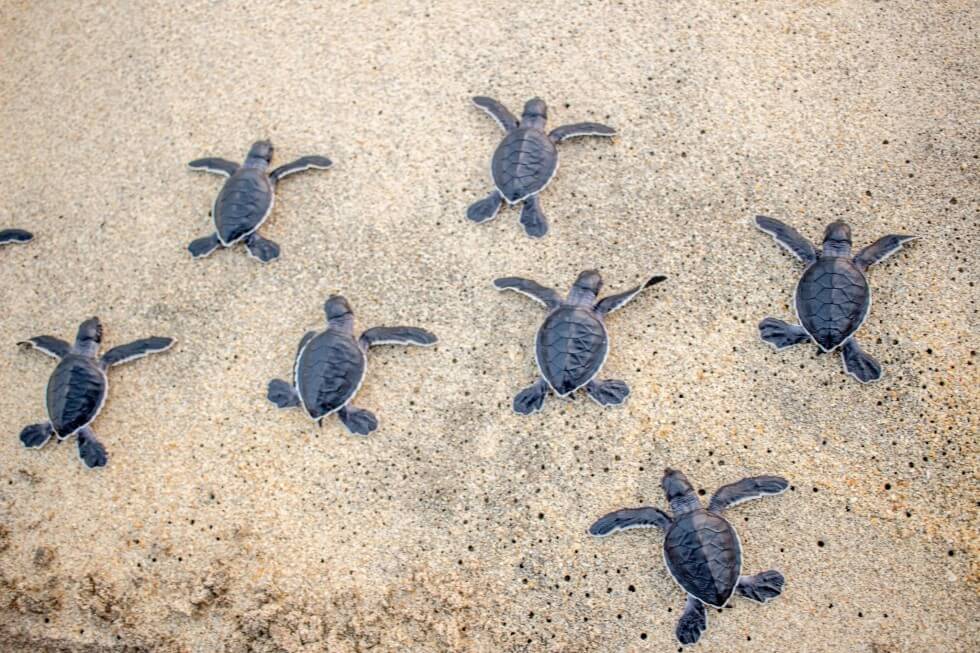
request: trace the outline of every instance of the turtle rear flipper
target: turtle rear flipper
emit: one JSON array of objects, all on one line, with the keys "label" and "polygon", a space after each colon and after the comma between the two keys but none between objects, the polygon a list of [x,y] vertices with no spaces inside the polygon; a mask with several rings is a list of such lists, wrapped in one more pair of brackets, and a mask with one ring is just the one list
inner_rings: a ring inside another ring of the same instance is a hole
[{"label": "turtle rear flipper", "polygon": [[741,576],[735,589],[739,595],[759,603],[764,603],[779,596],[782,592],[785,580],[782,574],[775,570],[768,570],[752,576]]},{"label": "turtle rear flipper", "polygon": [[540,379],[537,383],[522,390],[513,400],[513,410],[520,415],[530,415],[541,410],[548,391],[548,386],[544,380]]},{"label": "turtle rear flipper", "polygon": [[533,195],[525,199],[521,212],[520,222],[528,236],[534,238],[542,238],[548,233],[548,224],[546,218],[541,209],[539,199],[537,195]]},{"label": "turtle rear flipper", "polygon": [[209,236],[200,238],[193,241],[188,245],[188,250],[191,254],[193,258],[200,258],[208,256],[222,245],[216,233]]},{"label": "turtle rear flipper", "polygon": [[493,219],[497,214],[504,199],[496,189],[486,197],[472,204],[467,210],[466,217],[470,220],[479,224]]},{"label": "turtle rear flipper", "polygon": [[689,595],[682,615],[677,624],[675,632],[677,639],[681,644],[688,645],[696,643],[707,628],[707,614],[703,603],[694,597]]},{"label": "turtle rear flipper", "polygon": [[267,398],[280,409],[296,407],[300,405],[300,399],[294,387],[285,381],[279,379],[275,379],[269,382],[268,387]]},{"label": "turtle rear flipper", "polygon": [[246,248],[251,256],[264,263],[270,262],[276,259],[280,256],[280,247],[273,241],[264,238],[253,232],[245,241]]},{"label": "turtle rear flipper", "polygon": [[369,411],[360,409],[346,407],[340,409],[337,414],[340,420],[352,435],[366,436],[378,428],[378,421],[375,415]]},{"label": "turtle rear flipper", "polygon": [[630,393],[630,388],[624,381],[618,380],[608,380],[599,382],[592,381],[587,384],[586,390],[591,398],[599,404],[603,406],[614,406],[623,404],[626,400]]},{"label": "turtle rear flipper", "polygon": [[49,421],[41,424],[35,424],[27,426],[22,430],[19,437],[23,445],[28,448],[41,448],[49,441],[54,432],[53,426]]},{"label": "turtle rear flipper", "polygon": [[88,468],[96,468],[106,466],[108,458],[105,448],[96,438],[93,431],[88,427],[84,427],[77,432],[78,456]]},{"label": "turtle rear flipper", "polygon": [[841,348],[842,357],[845,371],[864,384],[880,379],[882,375],[881,365],[872,357],[861,349],[853,336],[843,344]]},{"label": "turtle rear flipper", "polygon": [[791,325],[784,321],[768,316],[759,323],[760,338],[777,350],[785,349],[791,346],[804,343],[810,340],[810,336],[804,328],[798,325]]}]

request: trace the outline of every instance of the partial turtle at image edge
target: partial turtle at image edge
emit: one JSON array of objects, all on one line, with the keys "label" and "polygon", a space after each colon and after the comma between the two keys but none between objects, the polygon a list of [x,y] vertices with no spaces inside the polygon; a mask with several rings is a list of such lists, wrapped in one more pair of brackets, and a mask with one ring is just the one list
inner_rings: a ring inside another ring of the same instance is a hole
[{"label": "partial turtle at image edge", "polygon": [[321,426],[325,416],[336,413],[342,423],[352,435],[366,436],[378,427],[378,419],[369,411],[355,408],[349,405],[363,383],[367,368],[367,352],[370,347],[380,345],[412,345],[429,347],[437,343],[437,336],[426,330],[413,327],[376,327],[365,330],[358,338],[354,334],[354,315],[346,298],[332,294],[324,305],[328,328],[320,332],[308,331],[300,341],[294,364],[292,384],[280,379],[269,381],[267,399],[280,408],[301,407],[307,415]]},{"label": "partial turtle at image edge", "polygon": [[25,230],[12,228],[0,230],[0,246],[10,244],[24,244],[32,241],[34,237],[32,233]]},{"label": "partial turtle at image edge", "polygon": [[769,316],[759,323],[760,338],[778,351],[794,345],[814,341],[825,354],[840,349],[845,372],[863,384],[882,378],[882,366],[859,346],[855,334],[867,318],[871,307],[871,292],[865,274],[868,268],[892,255],[917,236],[893,234],[884,236],[852,256],[851,229],[844,221],[837,221],[826,226],[821,253],[796,230],[780,221],[766,216],[756,216],[755,225],[805,264],[806,268],[795,289],[794,303],[799,325],[793,325]]},{"label": "partial turtle at image edge", "polygon": [[585,136],[597,136],[612,137],[617,133],[613,128],[594,122],[575,123],[556,128],[549,133],[544,132],[547,120],[547,105],[539,98],[533,98],[526,103],[520,121],[498,101],[488,97],[473,97],[473,103],[494,118],[506,134],[495,151],[491,161],[491,175],[496,187],[488,196],[472,204],[467,211],[467,218],[476,223],[485,223],[496,216],[503,202],[512,205],[523,202],[520,221],[527,235],[533,238],[542,238],[548,232],[548,223],[540,206],[538,194],[549,184],[558,169],[559,157],[556,145],[566,139]]},{"label": "partial turtle at image edge", "polygon": [[112,348],[101,357],[97,357],[102,339],[102,327],[98,318],[92,318],[80,324],[74,345],[51,336],[38,336],[18,343],[38,350],[59,360],[49,379],[46,389],[47,422],[27,426],[21,432],[20,439],[25,448],[40,449],[55,435],[61,440],[76,434],[79,457],[88,468],[104,467],[108,459],[105,449],[95,436],[90,426],[100,412],[106,400],[108,389],[107,371],[110,367],[170,349],[176,341],[168,337],[152,337],[138,340]]},{"label": "partial turtle at image edge", "polygon": [[609,338],[605,325],[605,316],[624,306],[645,289],[667,280],[663,275],[652,276],[644,283],[621,293],[598,299],[603,284],[600,274],[594,270],[587,270],[580,273],[565,299],[554,290],[527,279],[516,277],[497,278],[493,285],[499,290],[511,290],[527,296],[544,305],[549,311],[536,336],[535,357],[541,378],[534,384],[520,392],[513,400],[513,410],[522,415],[529,415],[542,409],[546,397],[551,391],[561,398],[568,397],[583,386],[591,399],[603,406],[612,406],[624,403],[630,393],[630,387],[622,380],[595,381],[608,356]]},{"label": "partial turtle at image edge", "polygon": [[212,217],[216,230],[213,234],[193,241],[188,247],[193,258],[206,257],[220,247],[230,247],[242,241],[250,255],[265,264],[279,257],[280,249],[277,244],[258,235],[257,231],[270,215],[274,206],[276,185],[283,177],[310,169],[329,169],[332,165],[331,160],[320,155],[305,156],[267,172],[274,150],[270,140],[254,142],[243,165],[219,158],[205,158],[192,161],[187,165],[194,170],[201,170],[228,177],[213,204]]},{"label": "partial turtle at image edge", "polygon": [[589,534],[596,537],[605,537],[619,531],[640,528],[658,528],[664,531],[663,558],[671,577],[688,595],[686,604],[675,630],[676,637],[684,645],[696,643],[707,628],[707,614],[705,606],[724,608],[735,593],[758,603],[765,603],[781,594],[785,582],[782,574],[773,569],[750,576],[742,576],[742,545],[734,527],[722,514],[726,509],[753,499],[782,493],[788,489],[788,481],[778,476],[756,476],[723,486],[714,493],[706,510],[683,472],[666,468],[661,484],[673,516],[655,507],[624,508],[602,516],[589,529]]}]

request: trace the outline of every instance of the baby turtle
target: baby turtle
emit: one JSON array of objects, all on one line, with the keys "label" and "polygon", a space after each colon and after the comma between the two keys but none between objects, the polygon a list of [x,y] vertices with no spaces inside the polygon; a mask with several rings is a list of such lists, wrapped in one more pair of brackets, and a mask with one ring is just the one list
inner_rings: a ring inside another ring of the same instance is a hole
[{"label": "baby turtle", "polygon": [[518,394],[513,401],[513,410],[519,414],[529,415],[541,409],[548,392],[552,391],[563,399],[584,386],[589,396],[600,405],[609,406],[623,404],[630,392],[628,385],[622,380],[595,381],[596,377],[604,364],[608,354],[609,339],[604,320],[605,316],[624,306],[643,290],[665,280],[666,276],[653,276],[641,285],[598,301],[598,296],[603,284],[600,274],[594,270],[586,270],[579,274],[567,297],[563,299],[555,290],[544,287],[531,280],[515,277],[498,278],[493,283],[498,290],[514,290],[545,305],[549,312],[537,333],[535,353],[537,365],[542,378]]},{"label": "baby turtle", "polygon": [[540,238],[548,232],[548,225],[539,203],[538,195],[548,184],[558,169],[558,153],[556,145],[566,139],[583,136],[614,136],[617,132],[612,128],[598,123],[588,122],[565,125],[546,133],[547,105],[538,97],[526,102],[520,122],[506,108],[491,97],[473,97],[474,104],[495,119],[506,134],[494,153],[491,163],[491,174],[496,188],[486,197],[467,208],[467,218],[476,223],[483,223],[495,217],[503,201],[511,205],[523,202],[520,221],[529,237]]},{"label": "baby turtle", "polygon": [[31,241],[34,237],[32,233],[21,229],[4,229],[0,231],[0,245],[19,243],[26,243]]},{"label": "baby turtle", "polygon": [[411,327],[374,327],[363,332],[358,339],[354,334],[354,314],[345,297],[334,295],[329,297],[324,306],[328,327],[322,332],[307,332],[300,341],[294,365],[292,384],[279,379],[271,380],[268,386],[268,399],[279,408],[303,407],[308,416],[322,426],[323,417],[335,413],[351,434],[366,436],[378,427],[378,421],[373,413],[349,405],[361,386],[367,369],[367,351],[371,346],[388,344],[430,346],[437,342],[436,336],[423,329]]},{"label": "baby turtle", "polygon": [[792,325],[769,316],[759,323],[761,339],[778,350],[813,340],[824,353],[840,348],[845,371],[864,384],[882,378],[882,368],[876,360],[861,349],[854,335],[866,319],[871,308],[871,292],[864,273],[868,268],[893,254],[916,236],[888,234],[862,250],[855,256],[851,255],[851,228],[840,220],[826,226],[821,252],[817,252],[813,245],[794,229],[778,220],[764,216],[757,216],[755,222],[758,228],[771,236],[807,266],[796,287],[794,301],[799,325]]},{"label": "baby turtle", "polygon": [[217,158],[198,159],[189,163],[190,169],[201,170],[228,177],[214,203],[212,216],[216,230],[212,235],[194,240],[188,248],[194,258],[206,257],[219,247],[229,247],[243,241],[251,256],[263,262],[269,262],[279,257],[280,249],[277,244],[258,235],[257,231],[271,213],[274,203],[274,189],[279,180],[289,175],[311,169],[327,169],[333,164],[328,158],[321,156],[306,156],[267,172],[273,153],[272,143],[264,139],[253,144],[242,166],[233,162]]},{"label": "baby turtle", "polygon": [[78,454],[83,463],[90,468],[106,466],[107,460],[106,451],[89,426],[99,414],[106,400],[108,389],[107,371],[110,367],[169,349],[176,340],[168,337],[150,337],[112,348],[97,358],[102,338],[102,328],[98,318],[92,318],[80,324],[74,345],[51,336],[38,336],[17,344],[31,347],[60,360],[47,383],[46,396],[47,422],[27,426],[21,431],[20,440],[25,447],[37,449],[44,446],[53,434],[62,440],[74,434],[77,438]]},{"label": "baby turtle", "polygon": [[686,605],[675,632],[679,641],[686,645],[696,643],[707,627],[706,605],[723,609],[735,593],[763,604],[781,594],[785,580],[780,572],[771,569],[752,576],[741,576],[742,558],[741,542],[732,524],[720,514],[728,508],[752,499],[783,493],[789,485],[785,479],[775,476],[751,477],[719,488],[710,499],[708,508],[704,509],[695,491],[683,473],[667,468],[661,484],[674,517],[655,507],[624,508],[601,517],[588,529],[591,535],[601,538],[626,529],[658,527],[665,532],[663,555],[666,566],[673,579],[688,595]]}]

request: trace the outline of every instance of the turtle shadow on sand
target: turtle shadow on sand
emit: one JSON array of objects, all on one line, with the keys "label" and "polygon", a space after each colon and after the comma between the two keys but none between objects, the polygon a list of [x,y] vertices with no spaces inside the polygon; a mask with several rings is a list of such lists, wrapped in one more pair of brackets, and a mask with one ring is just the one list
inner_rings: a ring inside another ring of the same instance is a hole
[{"label": "turtle shadow on sand", "polygon": [[437,337],[427,330],[413,327],[376,327],[365,330],[358,338],[354,334],[354,314],[345,297],[335,295],[328,298],[324,306],[328,327],[322,332],[308,331],[300,341],[294,364],[292,384],[278,378],[269,382],[267,398],[279,408],[301,407],[306,414],[320,425],[326,416],[336,413],[341,422],[352,435],[367,435],[378,428],[378,419],[370,411],[354,408],[350,404],[363,382],[367,367],[367,353],[370,347],[380,345],[404,345],[431,346],[437,343]]},{"label": "turtle shadow on sand", "polygon": [[554,290],[544,287],[531,280],[515,277],[498,278],[493,283],[498,290],[511,290],[527,296],[544,305],[549,311],[536,336],[535,357],[541,377],[536,383],[520,392],[513,400],[513,410],[519,414],[529,415],[542,409],[546,397],[551,391],[561,398],[569,397],[577,390],[584,387],[591,398],[603,407],[623,404],[630,393],[630,387],[622,380],[596,381],[608,355],[609,339],[604,317],[624,306],[645,289],[666,280],[665,276],[653,276],[642,284],[621,293],[598,299],[603,284],[600,274],[593,269],[581,272],[565,299]]},{"label": "turtle shadow on sand", "polygon": [[332,166],[330,159],[322,156],[305,156],[268,172],[268,167],[272,159],[274,149],[270,141],[258,141],[252,145],[243,165],[219,158],[205,158],[192,161],[188,164],[191,169],[205,171],[228,177],[214,202],[212,216],[216,231],[212,234],[193,241],[187,248],[194,258],[201,258],[209,255],[220,247],[231,247],[240,242],[244,243],[250,256],[264,262],[270,262],[279,257],[280,249],[277,244],[258,235],[257,231],[269,216],[273,208],[277,183],[286,176],[311,169],[326,169]]},{"label": "turtle shadow on sand", "polygon": [[783,493],[788,487],[788,482],[779,476],[761,476],[746,478],[717,489],[705,510],[693,487],[683,473],[667,468],[661,483],[673,517],[657,507],[624,508],[602,516],[588,530],[594,537],[605,537],[619,531],[640,528],[658,528],[664,531],[663,558],[671,577],[689,595],[675,632],[678,640],[685,645],[696,643],[707,628],[707,614],[705,606],[724,608],[735,594],[759,603],[765,603],[781,594],[785,581],[781,573],[774,570],[765,571],[752,576],[742,576],[742,546],[734,527],[722,514],[727,509],[753,499]]},{"label": "turtle shadow on sand", "polygon": [[559,162],[557,144],[569,138],[588,136],[613,137],[617,132],[612,128],[598,123],[588,122],[565,125],[546,133],[547,105],[539,98],[533,98],[526,103],[520,121],[499,102],[491,98],[479,96],[473,98],[474,104],[494,118],[506,134],[495,151],[491,161],[491,174],[496,188],[487,196],[471,205],[467,211],[467,218],[476,223],[487,222],[496,216],[503,202],[512,205],[523,202],[520,221],[527,235],[534,238],[541,238],[548,232],[548,224],[540,205],[538,195],[550,182],[557,171]]},{"label": "turtle shadow on sand", "polygon": [[840,349],[845,372],[864,384],[881,379],[882,369],[879,363],[859,346],[855,334],[867,318],[871,307],[871,292],[865,274],[867,269],[895,253],[916,236],[891,234],[883,237],[851,256],[852,243],[850,226],[840,220],[827,225],[820,253],[796,230],[780,221],[766,216],[757,216],[755,222],[758,228],[769,235],[807,266],[794,292],[794,303],[799,324],[795,325],[768,316],[759,323],[760,338],[777,350],[812,341],[825,353]]}]

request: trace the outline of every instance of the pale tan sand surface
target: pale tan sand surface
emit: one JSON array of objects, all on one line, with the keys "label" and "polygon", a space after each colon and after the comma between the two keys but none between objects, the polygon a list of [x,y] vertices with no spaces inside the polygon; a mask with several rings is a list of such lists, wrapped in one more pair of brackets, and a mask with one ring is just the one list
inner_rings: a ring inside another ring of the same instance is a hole
[{"label": "pale tan sand surface", "polygon": [[[660,532],[645,529],[594,541],[585,530],[597,516],[624,505],[665,505],[658,484],[665,464],[680,467],[705,492],[749,474],[778,473],[792,480],[793,491],[731,509],[750,573],[776,567],[788,578],[784,596],[763,607],[740,599],[710,620],[697,651],[978,651],[978,574],[978,138],[980,11],[976,2],[507,2],[7,2],[0,4],[0,225],[32,229],[35,243],[0,248],[0,651],[314,652],[451,651],[671,651],[684,596],[662,567]],[[806,346],[775,353],[758,339],[756,325],[767,314],[787,320],[801,265],[749,223],[757,212],[781,218],[815,241],[834,218],[850,221],[858,248],[890,232],[924,236],[869,273],[875,305],[859,339],[886,369],[883,381],[864,387],[843,373],[839,359]],[[563,291],[587,267],[599,267],[612,293],[659,272],[670,277],[609,319],[613,347],[602,377],[626,379],[634,392],[623,409],[552,400],[529,419],[511,413],[511,397],[535,378],[532,341],[545,312],[527,298],[493,290],[494,277],[521,274]],[[376,348],[357,405],[377,413],[381,428],[366,440],[350,437],[333,417],[320,430],[299,412],[278,411],[264,398],[267,380],[289,375],[299,336],[323,325],[322,301],[336,291],[351,299],[361,329],[385,323],[426,326],[442,337],[436,348]],[[55,361],[14,345],[40,333],[72,338],[79,322],[95,314],[104,320],[107,347],[154,334],[179,338],[174,350],[112,370],[109,401],[94,426],[111,456],[103,471],[84,470],[70,441],[29,452],[17,442],[21,427],[44,419],[44,388]],[[481,227],[467,223],[464,209],[491,189],[487,162],[502,133],[469,99],[494,95],[516,112],[535,94],[549,101],[552,126],[591,119],[619,127],[619,137],[562,143],[561,170],[541,198],[553,230],[540,242],[524,237],[512,208]],[[282,246],[282,259],[264,267],[237,247],[194,262],[185,246],[211,229],[208,213],[222,179],[186,169],[189,160],[207,155],[241,160],[253,140],[268,137],[277,145],[275,165],[305,154],[326,154],[336,166],[284,180],[264,235]]]}]

